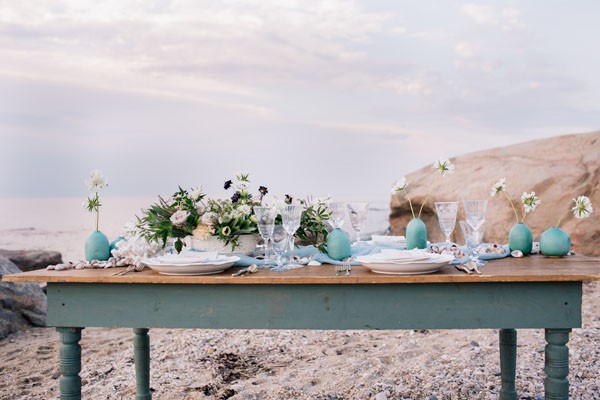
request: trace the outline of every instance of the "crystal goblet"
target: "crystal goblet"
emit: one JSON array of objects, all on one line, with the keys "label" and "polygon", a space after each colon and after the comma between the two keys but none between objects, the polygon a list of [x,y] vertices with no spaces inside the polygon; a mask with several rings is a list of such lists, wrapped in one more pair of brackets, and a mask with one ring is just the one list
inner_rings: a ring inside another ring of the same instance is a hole
[{"label": "crystal goblet", "polygon": [[267,260],[270,247],[270,243],[274,228],[275,220],[277,216],[277,211],[274,207],[269,207],[255,206],[253,209],[257,220],[257,224],[259,233],[265,242],[265,248],[264,252],[265,260]]},{"label": "crystal goblet", "polygon": [[351,225],[356,232],[357,237],[356,238],[357,243],[361,241],[360,234],[366,225],[369,203],[358,202],[360,203],[348,203],[347,208],[350,218]]},{"label": "crystal goblet", "polygon": [[479,247],[482,243],[485,229],[486,223],[485,221],[476,226],[471,225],[468,221],[462,220],[459,222],[466,244],[470,251],[470,257],[472,261],[478,264],[479,260]]},{"label": "crystal goblet", "polygon": [[460,202],[436,202],[435,205],[437,213],[439,224],[441,229],[445,236],[446,242],[446,249],[450,251],[450,237],[455,227],[458,208]]},{"label": "crystal goblet", "polygon": [[285,270],[284,265],[285,258],[288,248],[288,234],[282,225],[275,225],[271,237],[272,248],[273,252],[276,257],[276,266],[271,268],[272,271],[281,271]]},{"label": "crystal goblet", "polygon": [[485,218],[487,207],[487,200],[466,200],[464,202],[466,217],[466,221],[472,226],[477,229],[479,225],[485,223]]},{"label": "crystal goblet", "polygon": [[287,204],[280,207],[279,211],[282,217],[282,225],[288,235],[289,257],[289,263],[285,267],[285,269],[290,269],[303,266],[294,262],[293,254],[294,252],[294,235],[299,227],[303,210],[303,205],[289,205]]}]

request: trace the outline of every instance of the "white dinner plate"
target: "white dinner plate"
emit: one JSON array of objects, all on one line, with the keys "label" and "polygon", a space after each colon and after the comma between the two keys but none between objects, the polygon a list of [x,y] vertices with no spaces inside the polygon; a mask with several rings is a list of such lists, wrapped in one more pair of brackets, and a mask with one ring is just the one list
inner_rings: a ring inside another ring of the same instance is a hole
[{"label": "white dinner plate", "polygon": [[214,274],[222,272],[232,266],[240,258],[233,256],[220,256],[219,259],[214,261],[205,263],[179,264],[174,264],[160,261],[156,259],[150,259],[142,260],[143,263],[153,270],[157,271],[159,274],[185,276]]},{"label": "white dinner plate", "polygon": [[361,261],[361,264],[373,272],[381,274],[404,274],[408,275],[434,273],[438,271],[455,258],[451,255],[436,255],[429,260],[426,260],[410,262],[390,262],[386,263],[382,262],[367,262]]}]

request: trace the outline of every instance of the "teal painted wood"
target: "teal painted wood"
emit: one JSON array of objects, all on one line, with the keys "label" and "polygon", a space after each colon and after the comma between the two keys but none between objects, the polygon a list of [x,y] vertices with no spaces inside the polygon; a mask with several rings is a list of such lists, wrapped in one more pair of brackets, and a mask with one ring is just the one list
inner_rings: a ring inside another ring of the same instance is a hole
[{"label": "teal painted wood", "polygon": [[455,329],[482,328],[550,328],[581,327],[582,282],[533,282],[529,283],[476,283],[341,285],[198,285],[48,283],[48,323],[53,326],[146,327],[253,329]]},{"label": "teal painted wood", "polygon": [[427,233],[426,226],[420,218],[414,218],[407,224],[406,231],[406,245],[407,249],[415,249],[413,248],[425,249],[427,246]]},{"label": "teal painted wood", "polygon": [[79,342],[81,339],[81,332],[82,328],[58,327],[57,330],[59,333],[61,343],[60,354],[60,370],[61,374],[60,381],[60,395],[61,400],[81,400],[81,379],[79,375],[81,368],[81,348]]},{"label": "teal painted wood", "polygon": [[502,400],[517,400],[517,394],[515,386],[517,349],[517,331],[514,329],[499,329],[499,336],[500,357],[501,379],[501,387],[499,399]]},{"label": "teal painted wood", "polygon": [[512,227],[509,233],[509,247],[511,251],[515,250],[519,250],[525,255],[529,255],[532,249],[533,239],[532,233],[528,226],[521,222],[519,222]]},{"label": "teal painted wood", "polygon": [[569,397],[569,383],[567,378],[569,371],[569,353],[566,344],[568,342],[571,329],[545,329],[545,336],[547,344],[545,348],[545,369],[546,377],[544,381],[545,393],[545,399],[550,400],[567,400]]},{"label": "teal painted wood", "polygon": [[152,398],[150,390],[150,342],[147,328],[134,328],[134,353],[136,377],[136,400],[149,400]]}]

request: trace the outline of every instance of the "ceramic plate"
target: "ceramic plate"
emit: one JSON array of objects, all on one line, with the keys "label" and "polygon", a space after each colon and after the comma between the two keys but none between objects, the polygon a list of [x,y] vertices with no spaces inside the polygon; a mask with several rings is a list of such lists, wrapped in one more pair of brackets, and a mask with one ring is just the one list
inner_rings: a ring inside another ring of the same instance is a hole
[{"label": "ceramic plate", "polygon": [[390,261],[386,263],[382,262],[375,262],[361,261],[361,264],[373,272],[383,274],[407,274],[407,275],[432,273],[438,271],[455,258],[451,255],[434,255],[428,260],[405,262],[396,262]]},{"label": "ceramic plate", "polygon": [[237,261],[239,260],[239,257],[234,257],[220,256],[218,260],[202,263],[180,264],[175,264],[162,261],[155,259],[148,259],[141,261],[146,265],[160,274],[167,275],[189,276],[196,275],[204,275],[220,273],[229,268]]}]

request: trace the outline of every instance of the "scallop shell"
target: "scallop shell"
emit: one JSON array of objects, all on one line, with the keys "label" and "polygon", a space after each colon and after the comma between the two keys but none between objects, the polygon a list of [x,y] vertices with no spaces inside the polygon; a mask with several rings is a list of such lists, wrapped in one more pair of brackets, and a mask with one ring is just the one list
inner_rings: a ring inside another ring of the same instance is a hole
[{"label": "scallop shell", "polygon": [[523,253],[519,250],[515,250],[511,252],[511,256],[517,258],[523,257]]}]

